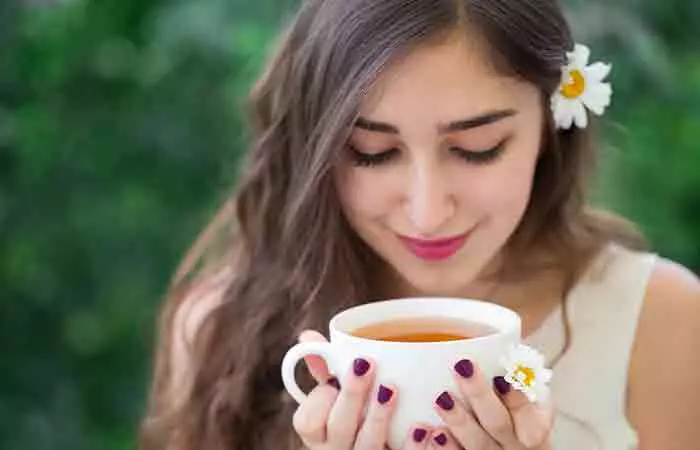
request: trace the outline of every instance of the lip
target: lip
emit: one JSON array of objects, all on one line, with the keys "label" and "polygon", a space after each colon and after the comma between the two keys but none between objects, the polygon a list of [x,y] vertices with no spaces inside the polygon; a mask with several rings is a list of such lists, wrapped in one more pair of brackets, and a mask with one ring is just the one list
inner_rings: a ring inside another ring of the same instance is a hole
[{"label": "lip", "polygon": [[447,238],[431,240],[425,240],[399,235],[399,237],[406,247],[419,258],[430,261],[437,261],[447,259],[456,253],[464,244],[471,232],[468,232],[461,235]]}]

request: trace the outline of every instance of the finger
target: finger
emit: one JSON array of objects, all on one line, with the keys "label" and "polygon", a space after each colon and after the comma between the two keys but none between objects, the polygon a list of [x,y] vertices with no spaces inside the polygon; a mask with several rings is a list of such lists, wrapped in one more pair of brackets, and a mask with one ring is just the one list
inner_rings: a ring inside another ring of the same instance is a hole
[{"label": "finger", "polygon": [[443,428],[439,428],[432,431],[430,442],[431,448],[435,449],[444,450],[462,450],[456,439],[454,437],[449,430]]},{"label": "finger", "polygon": [[293,426],[295,430],[304,442],[307,447],[312,447],[321,444],[326,441],[326,424],[332,407],[338,395],[338,391],[335,387],[325,384],[318,386],[310,392],[307,398],[299,407],[296,411],[293,417]]},{"label": "finger", "polygon": [[486,380],[477,365],[468,360],[462,360],[454,365],[455,379],[466,403],[470,406],[476,419],[481,426],[497,443],[506,448],[516,448],[520,445],[515,435],[513,424],[508,410],[495,392],[492,380]]},{"label": "finger", "polygon": [[[550,435],[553,423],[553,415],[554,409],[548,393],[541,401],[535,402],[531,402],[524,393],[510,389],[501,396],[504,404],[509,411],[511,415],[514,426],[517,439],[527,448],[539,448],[546,442]],[[498,383],[502,383],[499,379]]]},{"label": "finger", "polygon": [[384,450],[387,441],[389,424],[396,402],[396,387],[380,385],[373,400],[370,405],[366,418],[364,420],[356,439],[355,450]]},{"label": "finger", "polygon": [[402,450],[423,450],[427,448],[430,444],[430,438],[431,428],[423,424],[419,424],[413,427],[412,427],[407,436]]},{"label": "finger", "polygon": [[[313,378],[320,384],[324,383],[331,377],[329,370],[325,361],[322,357],[314,355],[304,357],[304,360],[309,371]],[[298,342],[327,342],[327,339],[319,332],[312,330],[305,330],[299,335]]]},{"label": "finger", "polygon": [[335,449],[352,448],[361,421],[364,413],[370,388],[374,378],[374,364],[366,359],[362,358],[356,358],[341,384],[342,388],[330,413],[327,426],[328,442],[331,448]]},{"label": "finger", "polygon": [[477,421],[472,412],[468,410],[464,404],[448,392],[444,392],[436,399],[434,407],[436,411],[440,416],[448,427],[451,433],[461,446],[467,449],[492,450],[499,450],[501,447],[482,427]]}]

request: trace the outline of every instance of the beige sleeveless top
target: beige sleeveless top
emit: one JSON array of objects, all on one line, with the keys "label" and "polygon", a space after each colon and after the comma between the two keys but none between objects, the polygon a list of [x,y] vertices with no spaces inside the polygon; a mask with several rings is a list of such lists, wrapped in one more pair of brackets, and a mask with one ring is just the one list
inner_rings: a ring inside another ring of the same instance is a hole
[{"label": "beige sleeveless top", "polygon": [[[553,367],[552,394],[556,410],[552,441],[554,450],[631,450],[637,448],[637,434],[626,419],[625,410],[628,367],[639,315],[648,283],[657,255],[633,252],[616,245],[609,245],[594,260],[582,278],[570,292],[567,299],[571,334],[571,346]],[[563,348],[565,336],[560,307],[523,341],[543,352],[548,361],[553,360]]]}]

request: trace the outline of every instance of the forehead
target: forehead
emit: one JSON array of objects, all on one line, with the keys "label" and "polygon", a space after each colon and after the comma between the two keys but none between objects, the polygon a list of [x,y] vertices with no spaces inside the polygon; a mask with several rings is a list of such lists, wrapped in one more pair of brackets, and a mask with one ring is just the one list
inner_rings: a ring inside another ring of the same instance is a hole
[{"label": "forehead", "polygon": [[397,118],[419,112],[423,119],[432,118],[438,121],[449,121],[472,113],[476,114],[499,108],[522,108],[525,102],[531,100],[534,87],[524,82],[497,72],[485,45],[478,39],[469,39],[453,33],[441,41],[418,47],[393,63],[381,74],[361,103],[360,115],[374,119]]}]

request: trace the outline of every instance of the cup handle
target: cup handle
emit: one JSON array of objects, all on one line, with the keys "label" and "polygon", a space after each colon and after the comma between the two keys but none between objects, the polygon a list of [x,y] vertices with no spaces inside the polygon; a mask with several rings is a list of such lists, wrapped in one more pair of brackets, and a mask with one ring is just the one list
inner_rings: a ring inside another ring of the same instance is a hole
[{"label": "cup handle", "polygon": [[288,350],[283,359],[281,370],[282,379],[286,390],[298,403],[302,403],[308,397],[300,388],[295,377],[295,367],[302,358],[312,355],[319,356],[323,358],[331,371],[336,367],[331,345],[329,342],[306,342],[297,344]]}]

